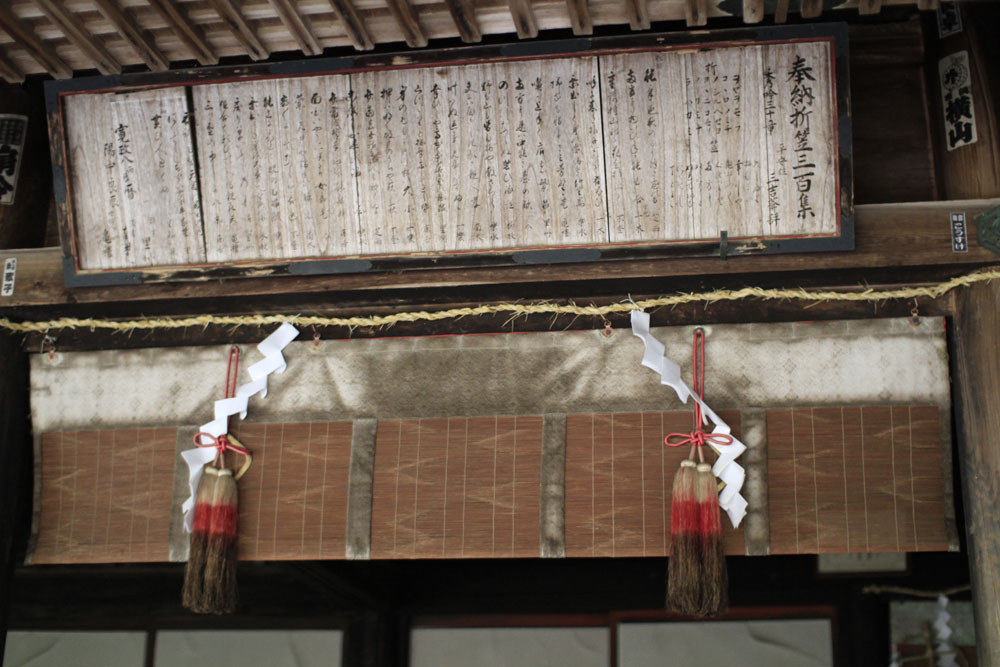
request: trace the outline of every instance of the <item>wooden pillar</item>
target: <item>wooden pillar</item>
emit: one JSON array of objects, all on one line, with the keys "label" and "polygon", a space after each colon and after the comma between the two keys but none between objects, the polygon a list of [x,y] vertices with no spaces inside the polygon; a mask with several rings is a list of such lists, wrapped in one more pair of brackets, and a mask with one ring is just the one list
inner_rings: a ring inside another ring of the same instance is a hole
[{"label": "wooden pillar", "polygon": [[13,570],[20,558],[30,513],[31,463],[28,423],[28,408],[27,355],[21,350],[21,338],[0,333],[0,664],[3,660],[8,620]]},{"label": "wooden pillar", "polygon": [[955,338],[958,421],[963,493],[966,519],[967,545],[972,587],[979,663],[982,667],[1000,667],[1000,284],[995,282],[971,287],[959,292],[956,299]]}]

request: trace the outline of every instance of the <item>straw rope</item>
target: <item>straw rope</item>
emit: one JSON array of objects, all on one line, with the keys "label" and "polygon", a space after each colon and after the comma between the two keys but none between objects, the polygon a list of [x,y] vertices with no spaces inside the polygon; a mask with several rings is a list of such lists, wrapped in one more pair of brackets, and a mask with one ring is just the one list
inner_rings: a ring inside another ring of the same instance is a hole
[{"label": "straw rope", "polygon": [[273,325],[287,322],[298,326],[385,327],[402,322],[435,321],[496,314],[508,314],[512,317],[539,315],[605,316],[609,314],[694,303],[713,303],[754,298],[765,300],[787,300],[809,302],[874,302],[899,299],[937,298],[954,289],[1000,278],[1000,268],[966,274],[934,285],[878,290],[869,288],[856,291],[809,290],[802,288],[774,288],[746,287],[734,290],[725,289],[694,293],[682,293],[637,301],[630,300],[601,306],[551,303],[507,303],[456,308],[437,311],[419,311],[370,316],[336,317],[301,315],[205,315],[177,318],[150,318],[130,320],[114,320],[95,318],[60,318],[52,320],[16,322],[6,318],[0,318],[0,328],[19,333],[45,333],[56,330],[81,328],[104,329],[121,332],[162,329],[176,329],[217,325],[236,327]]}]

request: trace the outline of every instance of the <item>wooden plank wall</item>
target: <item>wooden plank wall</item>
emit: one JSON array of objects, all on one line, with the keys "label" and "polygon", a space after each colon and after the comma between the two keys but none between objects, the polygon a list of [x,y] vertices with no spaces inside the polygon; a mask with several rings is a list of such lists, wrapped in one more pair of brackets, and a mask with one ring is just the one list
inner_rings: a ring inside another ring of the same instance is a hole
[{"label": "wooden plank wall", "polygon": [[[936,407],[795,408],[767,411],[767,437],[771,554],[948,550],[942,487],[940,418]],[[378,423],[372,479],[370,558],[539,558],[543,417],[492,416],[488,417],[386,420]],[[177,429],[127,429],[41,435],[41,481],[39,529],[32,563],[167,561],[176,461]],[[564,540],[566,557],[662,557],[668,555],[671,481],[688,448],[663,448],[666,434],[691,431],[691,412],[606,413],[566,415]],[[353,428],[350,422],[243,424],[237,435],[254,453],[254,463],[240,483],[239,557],[248,560],[345,559]],[[727,554],[745,554],[744,533],[724,523]],[[739,412],[721,413],[739,435]]]}]

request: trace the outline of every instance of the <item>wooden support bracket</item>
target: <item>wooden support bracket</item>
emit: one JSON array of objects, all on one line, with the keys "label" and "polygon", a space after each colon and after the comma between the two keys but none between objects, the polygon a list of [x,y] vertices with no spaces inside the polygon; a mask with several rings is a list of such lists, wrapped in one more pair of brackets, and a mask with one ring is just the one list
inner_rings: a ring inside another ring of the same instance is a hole
[{"label": "wooden support bracket", "polygon": [[54,48],[43,43],[37,36],[32,28],[20,21],[6,3],[0,2],[0,26],[16,43],[27,51],[30,56],[36,60],[41,67],[50,73],[56,78],[71,78],[73,73],[71,68],[63,62],[56,53]]},{"label": "wooden support bracket", "polygon": [[121,66],[115,59],[104,47],[97,38],[85,31],[83,24],[78,17],[67,10],[64,3],[53,0],[35,0],[42,11],[63,33],[69,42],[75,46],[88,58],[92,61],[99,72],[107,75],[121,73]]},{"label": "wooden support bracket", "polygon": [[407,45],[413,48],[421,48],[427,45],[428,39],[420,26],[417,14],[408,0],[385,0],[401,32]]},{"label": "wooden support bracket", "polygon": [[150,5],[159,13],[166,22],[168,26],[189,49],[201,65],[214,65],[218,63],[219,58],[197,27],[181,14],[178,7],[169,0],[146,0]]},{"label": "wooden support bracket", "polygon": [[169,69],[169,61],[157,48],[152,40],[138,25],[136,21],[126,16],[114,0],[93,0],[102,14],[113,25],[120,35],[135,51],[152,71],[161,71]]},{"label": "wooden support bracket", "polygon": [[271,6],[294,39],[303,53],[310,56],[321,54],[323,50],[306,21],[298,12],[291,0],[268,0]]},{"label": "wooden support bracket", "polygon": [[210,0],[210,4],[219,15],[222,21],[247,52],[252,60],[263,60],[269,56],[269,51],[262,43],[255,32],[247,23],[238,7],[234,5],[233,0]]}]

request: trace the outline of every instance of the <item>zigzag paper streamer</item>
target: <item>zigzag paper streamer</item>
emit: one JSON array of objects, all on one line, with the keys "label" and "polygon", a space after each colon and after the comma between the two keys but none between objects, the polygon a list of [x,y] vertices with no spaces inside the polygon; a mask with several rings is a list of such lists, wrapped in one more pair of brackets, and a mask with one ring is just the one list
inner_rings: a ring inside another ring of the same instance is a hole
[{"label": "zigzag paper streamer", "polygon": [[[229,417],[239,413],[242,420],[246,418],[249,399],[258,394],[266,398],[267,390],[267,378],[272,372],[283,373],[287,366],[281,351],[300,333],[295,327],[286,322],[259,344],[257,348],[266,357],[248,369],[252,381],[237,388],[234,397],[221,399],[214,403],[214,419],[200,427],[201,432],[217,437],[227,433]],[[191,495],[182,505],[185,530],[191,533],[196,493],[204,465],[214,460],[218,450],[214,447],[198,447],[181,452],[181,456],[189,466],[189,484]],[[208,446],[211,441],[202,436],[201,443]]]},{"label": "zigzag paper streamer", "polygon": [[[631,324],[633,334],[642,340],[645,348],[642,361],[642,365],[660,374],[662,383],[674,389],[682,403],[686,403],[689,396],[702,407],[703,421],[710,420],[714,426],[712,433],[723,433],[731,436],[731,429],[707,404],[691,391],[681,377],[680,366],[665,356],[665,346],[650,333],[650,316],[639,309],[631,310]],[[715,449],[719,456],[713,467],[713,474],[726,484],[719,497],[720,507],[727,513],[734,528],[738,526],[747,513],[747,502],[740,492],[745,479],[745,469],[735,461],[748,447],[733,437],[733,444]]]},{"label": "zigzag paper streamer", "polygon": [[948,597],[940,595],[937,602],[937,615],[933,625],[935,632],[935,653],[937,657],[937,667],[958,667],[956,662],[954,649],[949,641],[953,632],[949,624],[951,616],[947,611],[949,601]]}]

